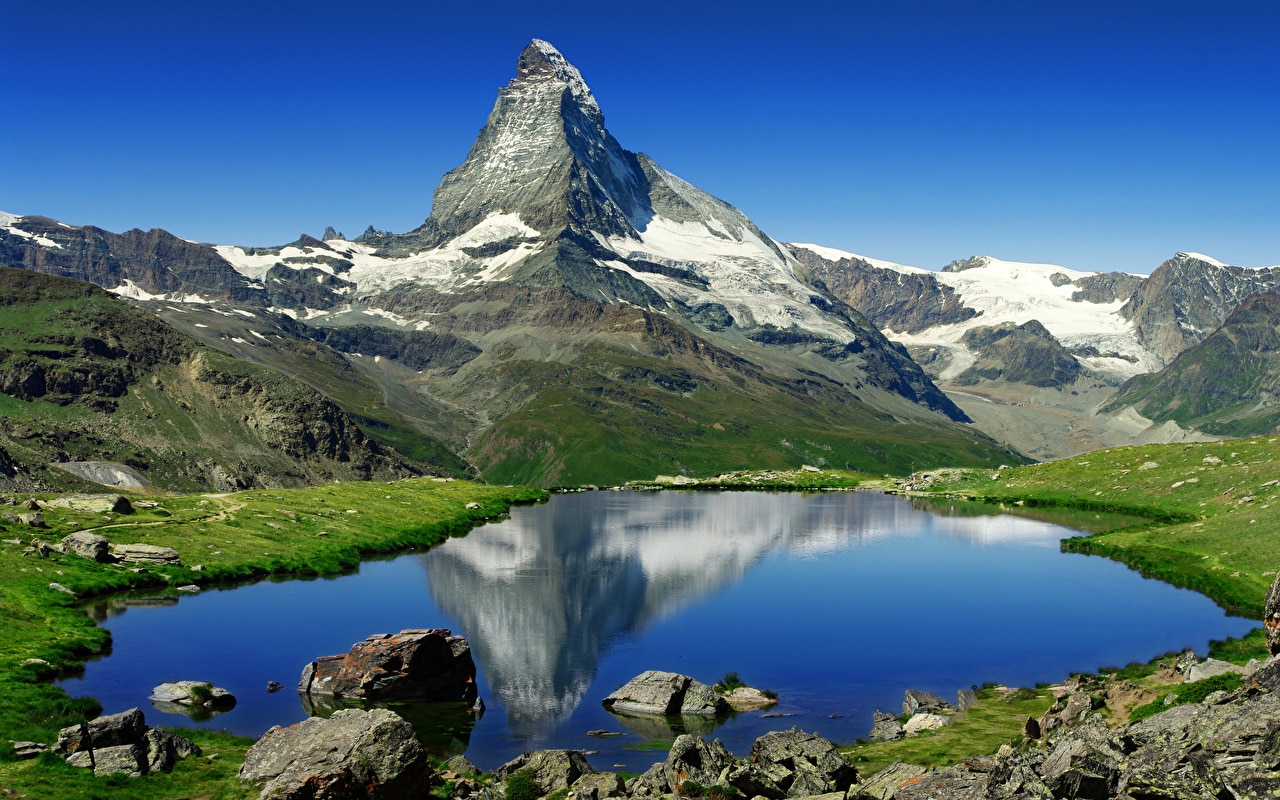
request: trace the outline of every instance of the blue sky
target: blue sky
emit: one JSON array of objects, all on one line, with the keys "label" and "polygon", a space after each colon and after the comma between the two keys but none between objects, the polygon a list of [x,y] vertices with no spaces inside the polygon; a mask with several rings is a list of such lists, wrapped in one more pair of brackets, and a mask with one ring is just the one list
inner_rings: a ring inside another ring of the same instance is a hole
[{"label": "blue sky", "polygon": [[402,233],[422,223],[441,175],[461,163],[524,45],[535,36],[552,42],[583,72],[620,143],[743,210],[776,239],[813,242],[930,268],[977,253],[1088,269],[1148,272],[1179,249],[1199,251],[1236,265],[1280,265],[1280,2],[1254,2],[808,2],[531,3],[315,2],[6,2],[0,26],[0,210],[119,230],[161,227],[188,239],[250,245],[280,244],[331,225],[353,237],[369,225]]}]

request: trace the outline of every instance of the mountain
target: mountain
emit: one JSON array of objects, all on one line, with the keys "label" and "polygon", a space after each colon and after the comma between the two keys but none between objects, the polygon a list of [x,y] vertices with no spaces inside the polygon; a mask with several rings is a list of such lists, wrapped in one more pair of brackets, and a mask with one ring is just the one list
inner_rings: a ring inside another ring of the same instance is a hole
[{"label": "mountain", "polygon": [[1147,276],[1079,271],[1055,265],[1013,262],[982,256],[956,261],[935,272],[811,244],[790,244],[787,248],[838,296],[884,328],[891,339],[903,345],[979,427],[1021,451],[1039,458],[1057,458],[1100,447],[1137,443],[1208,438],[1218,430],[1184,424],[1189,416],[1148,418],[1129,405],[1112,402],[1121,383],[1160,371],[1183,351],[1202,342],[1250,295],[1275,288],[1280,269],[1233,267],[1197,253],[1179,253]]},{"label": "mountain", "polygon": [[115,235],[32,217],[6,217],[0,227],[0,255],[9,263],[40,271],[87,278],[141,305],[209,345],[300,378],[330,396],[381,441],[411,453],[417,434],[442,437],[490,481],[538,483],[608,483],[666,473],[714,473],[743,466],[778,467],[807,463],[899,473],[927,463],[995,464],[1019,458],[980,433],[909,355],[736,209],[663,170],[647,156],[625,150],[605,128],[603,113],[579,72],[546,42],[534,41],[524,51],[464,163],[441,180],[423,226],[402,235],[370,230],[352,242],[331,231],[274,248],[199,245],[156,231]]},{"label": "mountain", "polygon": [[1172,363],[1157,373],[1135,377],[1121,387],[1111,405],[1115,409],[1132,406],[1149,419],[1173,422],[1219,435],[1232,437],[1270,434],[1280,429],[1280,291],[1252,295],[1233,311],[1222,326],[1194,346],[1180,353]]},{"label": "mountain", "polygon": [[203,346],[153,316],[90,284],[17,269],[0,268],[0,457],[0,487],[25,490],[71,488],[89,482],[131,487],[150,485],[183,490],[289,486],[343,479],[389,479],[421,474],[421,467],[369,440],[355,423],[324,396],[284,376],[237,360]]}]

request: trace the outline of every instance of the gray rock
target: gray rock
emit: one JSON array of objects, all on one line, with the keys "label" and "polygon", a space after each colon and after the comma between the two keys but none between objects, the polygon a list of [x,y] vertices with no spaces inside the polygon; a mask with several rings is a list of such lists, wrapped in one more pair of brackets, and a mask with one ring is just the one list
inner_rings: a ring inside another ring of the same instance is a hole
[{"label": "gray rock", "polygon": [[264,785],[259,798],[289,797],[298,800],[351,800],[369,798],[377,800],[427,795],[432,775],[428,759],[409,723],[386,709],[363,710],[345,709],[336,712],[328,719],[314,717],[286,728],[273,727],[249,750],[239,774],[241,780]]},{"label": "gray rock", "polygon": [[1263,623],[1266,634],[1266,639],[1268,650],[1271,655],[1280,654],[1280,572],[1278,572],[1265,598]]},{"label": "gray rock", "polygon": [[949,800],[985,800],[990,779],[987,774],[973,772],[964,765],[931,770],[899,787],[892,796],[893,800],[935,800],[940,797]]},{"label": "gray rock", "polygon": [[21,760],[29,759],[38,757],[40,753],[49,749],[47,744],[35,742],[10,740],[10,743],[13,748],[14,756]]},{"label": "gray rock", "polygon": [[1204,661],[1196,664],[1188,669],[1184,678],[1184,682],[1191,682],[1202,680],[1222,674],[1235,673],[1244,673],[1244,667],[1215,659],[1208,658]]},{"label": "gray rock", "polygon": [[1085,717],[1092,709],[1092,699],[1087,691],[1078,691],[1070,695],[1064,708],[1059,715],[1062,723],[1066,725],[1072,725]]},{"label": "gray rock", "polygon": [[38,511],[18,513],[15,517],[19,523],[38,528],[43,528],[47,527],[45,520],[42,513]]},{"label": "gray rock", "polygon": [[180,565],[180,557],[177,551],[171,548],[152,545],[136,544],[119,544],[111,546],[111,555],[120,562],[162,565]]},{"label": "gray rock", "polygon": [[951,724],[952,717],[930,713],[916,713],[904,724],[904,733],[908,736],[913,736],[924,731],[941,729]]},{"label": "gray rock", "polygon": [[926,771],[924,767],[899,761],[891,764],[858,784],[849,791],[849,800],[892,800],[898,788],[922,776]]},{"label": "gray rock", "polygon": [[669,672],[649,670],[636,677],[606,697],[601,703],[611,711],[631,714],[713,716],[728,711],[728,703],[710,687],[687,676]]},{"label": "gray rock", "polygon": [[129,744],[106,747],[95,747],[91,759],[88,751],[78,751],[66,759],[71,766],[85,768],[93,767],[94,775],[99,777],[114,774],[123,774],[133,777],[139,777],[147,773],[148,765],[146,747],[140,743]]},{"label": "gray rock", "polygon": [[158,727],[147,730],[145,737],[148,772],[168,772],[172,770],[176,760],[202,754],[201,748],[192,741],[165,728]]},{"label": "gray rock", "polygon": [[127,498],[118,494],[65,494],[46,502],[45,506],[98,513],[103,513],[107,512],[125,514],[133,513],[133,506]]},{"label": "gray rock", "polygon": [[954,711],[954,707],[938,695],[928,692],[916,690],[907,690],[904,694],[904,700],[901,712],[905,715],[913,715],[920,712]]},{"label": "gray rock", "polygon": [[504,780],[511,775],[519,771],[525,771],[539,787],[543,795],[568,788],[585,775],[596,773],[581,752],[574,750],[544,750],[524,754],[502,765],[496,770],[495,775],[499,780]]},{"label": "gray rock", "polygon": [[447,760],[444,766],[447,770],[462,776],[473,776],[481,774],[479,768],[464,755],[457,755]]},{"label": "gray rock", "polygon": [[1123,749],[1114,733],[1109,730],[1099,716],[1095,714],[1089,716],[1083,723],[1070,731],[1070,735],[1060,739],[1047,756],[1039,772],[1055,797],[1084,798],[1111,798],[1119,778],[1121,765],[1124,759]]},{"label": "gray rock", "polygon": [[904,728],[897,718],[890,714],[877,710],[873,713],[873,726],[870,738],[877,741],[892,741],[902,738],[905,732]]},{"label": "gray rock", "polygon": [[[133,708],[116,714],[100,716],[82,725],[69,726],[60,730],[54,750],[57,754],[65,756],[82,749],[90,742],[94,749],[104,748],[136,743],[141,741],[146,731],[145,717],[140,709]],[[89,739],[86,743],[84,735],[87,731]]]},{"label": "gray rock", "polygon": [[823,737],[794,729],[772,732],[757,739],[750,750],[750,760],[760,765],[778,787],[792,798],[846,791],[858,778],[857,771],[839,752],[833,743]]},{"label": "gray rock", "polygon": [[109,542],[105,537],[85,531],[81,531],[68,535],[62,539],[62,544],[69,553],[100,563],[104,563],[112,560],[109,552]]},{"label": "gray rock", "polygon": [[695,736],[686,734],[678,737],[673,744],[664,763],[653,768],[660,771],[661,780],[656,785],[662,787],[663,792],[680,793],[684,781],[695,781],[707,787],[720,782],[720,778],[736,761],[718,739],[708,743]]},{"label": "gray rock", "polygon": [[1037,739],[1041,738],[1041,727],[1038,721],[1033,717],[1028,717],[1023,726],[1023,735],[1030,739]]},{"label": "gray rock", "polygon": [[606,798],[620,798],[626,795],[625,784],[617,774],[608,772],[584,775],[575,782],[571,788],[574,796],[579,800],[606,800]]},{"label": "gray rock", "polygon": [[[149,700],[158,705],[165,704],[187,707],[179,713],[188,713],[192,709],[200,708],[211,709],[228,709],[235,706],[237,701],[233,694],[227,690],[202,681],[185,680],[181,681],[163,683],[153,688]],[[207,695],[207,699],[197,700],[199,695]]]},{"label": "gray rock", "polygon": [[957,698],[956,709],[960,712],[964,712],[977,705],[979,702],[974,691],[967,689],[960,689],[957,693]]}]

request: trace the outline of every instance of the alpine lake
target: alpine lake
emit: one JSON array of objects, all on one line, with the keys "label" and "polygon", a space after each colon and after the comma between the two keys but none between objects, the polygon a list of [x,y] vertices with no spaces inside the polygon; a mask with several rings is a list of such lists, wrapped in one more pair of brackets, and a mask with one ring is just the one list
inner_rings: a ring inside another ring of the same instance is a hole
[{"label": "alpine lake", "polygon": [[[1025,687],[1189,647],[1204,655],[1209,639],[1243,635],[1257,623],[1228,616],[1206,597],[1149,579],[1106,559],[1059,552],[1061,538],[1134,523],[1132,518],[1092,513],[1019,515],[988,506],[928,503],[868,492],[596,491],[553,496],[546,504],[513,508],[510,516],[427,551],[364,562],[355,573],[324,579],[262,582],[187,595],[112,597],[87,608],[113,636],[112,652],[60,684],[71,694],[98,697],[108,714],[139,705],[152,725],[213,727],[252,736],[308,716],[295,687],[304,666],[321,655],[340,654],[371,634],[442,626],[469,639],[478,670],[477,683],[487,709],[479,716],[455,704],[391,705],[413,723],[427,747],[440,756],[463,753],[487,771],[526,751],[549,748],[584,749],[597,769],[643,772],[680,732],[720,738],[733,753],[744,756],[758,735],[795,726],[846,744],[869,733],[874,710],[900,713],[904,689],[929,690],[953,701],[957,690],[990,681]],[[776,707],[717,718],[614,717],[600,700],[649,668],[684,673],[711,685],[732,670],[750,685],[777,692]],[[182,679],[209,681],[239,698],[233,710],[204,719],[164,713],[146,702],[153,686]],[[269,694],[270,680],[285,686]]]}]

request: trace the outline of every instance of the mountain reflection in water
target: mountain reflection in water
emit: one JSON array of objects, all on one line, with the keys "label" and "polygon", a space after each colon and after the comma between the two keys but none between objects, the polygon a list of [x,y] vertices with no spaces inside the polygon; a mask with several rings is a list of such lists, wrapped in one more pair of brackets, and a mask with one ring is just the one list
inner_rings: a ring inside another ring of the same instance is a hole
[{"label": "mountain reflection in water", "polygon": [[[432,598],[442,611],[459,620],[491,688],[508,708],[513,733],[529,737],[570,716],[584,700],[599,661],[611,642],[740,579],[764,555],[778,550],[805,557],[855,547],[883,538],[911,536],[919,510],[866,493],[846,493],[817,504],[800,494],[665,492],[640,499],[631,493],[600,492],[522,510],[500,525],[490,526],[423,556]],[[1008,541],[1056,547],[1062,528],[991,514],[998,509],[988,508],[986,516],[946,516],[936,525],[947,534],[978,544]],[[955,511],[935,505],[927,510],[945,516]]]}]

